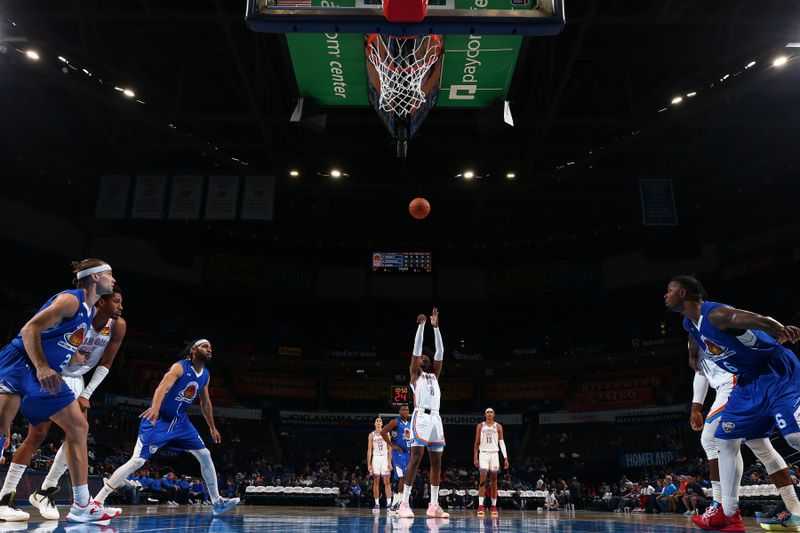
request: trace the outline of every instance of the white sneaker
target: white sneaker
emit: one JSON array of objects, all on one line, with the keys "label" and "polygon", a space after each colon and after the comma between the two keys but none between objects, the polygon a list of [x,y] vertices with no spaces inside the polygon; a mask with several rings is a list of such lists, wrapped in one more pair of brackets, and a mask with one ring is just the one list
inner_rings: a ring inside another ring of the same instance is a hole
[{"label": "white sneaker", "polygon": [[121,509],[117,508],[106,508],[100,502],[92,501],[85,506],[80,506],[74,503],[73,504],[67,516],[67,521],[84,523],[89,522],[95,522],[109,520],[121,514]]},{"label": "white sneaker", "polygon": [[240,498],[232,498],[227,500],[220,498],[212,505],[213,509],[212,511],[214,516],[218,516],[228,511],[236,506],[240,502]]},{"label": "white sneaker", "polygon": [[430,503],[426,513],[427,516],[433,518],[448,518],[450,517],[449,513],[445,512],[438,503],[436,504]]},{"label": "white sneaker", "polygon": [[407,502],[402,502],[398,509],[398,514],[399,518],[414,518],[414,514]]},{"label": "white sneaker", "polygon": [[57,492],[58,492],[59,486],[34,491],[29,497],[29,501],[33,507],[37,508],[41,516],[47,520],[59,520],[60,514],[52,498]]},{"label": "white sneaker", "polygon": [[23,511],[16,505],[15,500],[16,492],[12,491],[0,499],[0,520],[3,520],[7,522],[14,522],[27,521],[30,517],[29,513]]}]

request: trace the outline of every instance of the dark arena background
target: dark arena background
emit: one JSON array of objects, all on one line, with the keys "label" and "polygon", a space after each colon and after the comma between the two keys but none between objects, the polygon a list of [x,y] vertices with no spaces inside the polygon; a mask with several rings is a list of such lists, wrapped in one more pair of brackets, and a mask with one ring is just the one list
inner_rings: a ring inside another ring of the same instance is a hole
[{"label": "dark arena background", "polygon": [[[190,341],[205,338],[214,346],[207,389],[222,442],[215,444],[199,407],[188,412],[214,461],[221,497],[242,499],[237,507],[216,516],[196,457],[166,446],[105,501],[123,513],[102,525],[65,522],[72,494],[66,474],[55,497],[61,521],[43,519],[27,498],[41,486],[65,435],[55,424],[36,450],[16,489],[16,503],[29,520],[0,522],[0,531],[419,532],[667,532],[692,530],[713,499],[707,455],[690,423],[694,379],[681,315],[664,307],[668,283],[676,275],[696,275],[713,300],[768,316],[786,325],[800,325],[800,158],[800,3],[794,1],[564,0],[563,32],[498,36],[490,25],[502,6],[477,21],[484,40],[444,33],[439,69],[425,82],[426,104],[408,124],[372,107],[380,87],[360,31],[338,33],[327,27],[350,15],[324,14],[317,33],[256,31],[247,25],[244,1],[96,0],[6,0],[0,4],[0,329],[7,344],[51,296],[72,286],[71,261],[98,257],[112,266],[128,328],[107,377],[89,399],[88,470],[91,495],[133,454],[141,419],[163,377]],[[424,347],[435,348],[429,315],[438,307],[444,347],[440,412],[446,437],[437,501],[449,519],[426,516],[431,495],[428,451],[423,458],[409,500],[414,519],[387,513],[383,482],[376,511],[366,445],[376,417],[394,421],[400,404],[415,406],[409,373],[419,313],[426,315]],[[472,462],[477,428],[490,406],[502,424],[510,467],[500,469],[496,512],[478,516],[479,468]],[[761,461],[744,445],[739,507],[747,531],[761,531],[757,522],[782,510],[780,492]],[[21,412],[10,427],[0,477],[29,431]],[[799,455],[779,434],[779,419],[771,439],[797,484]],[[713,414],[710,390],[701,415]],[[314,0],[299,7],[334,5]]]}]

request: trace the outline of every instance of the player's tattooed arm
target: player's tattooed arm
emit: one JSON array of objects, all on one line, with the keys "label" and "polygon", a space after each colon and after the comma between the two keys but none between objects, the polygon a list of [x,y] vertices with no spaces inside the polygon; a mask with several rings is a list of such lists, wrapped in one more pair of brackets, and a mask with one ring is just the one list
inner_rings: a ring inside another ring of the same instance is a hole
[{"label": "player's tattooed arm", "polygon": [[175,363],[164,376],[155,391],[153,397],[151,407],[144,411],[139,418],[147,418],[154,426],[158,420],[161,405],[166,393],[179,378],[183,376],[184,370],[182,364]]},{"label": "player's tattooed arm", "polygon": [[781,343],[789,342],[794,343],[800,340],[800,329],[796,326],[785,326],[773,318],[747,311],[730,307],[721,306],[712,310],[708,317],[709,321],[715,326],[721,329],[736,330],[740,330],[757,329],[765,332],[777,340]]},{"label": "player's tattooed arm", "polygon": [[425,322],[428,320],[424,313],[417,316],[418,328],[415,337],[415,341],[409,371],[409,375],[411,383],[415,383],[420,374],[420,358],[422,354],[422,347]]},{"label": "player's tattooed arm", "polygon": [[35,368],[37,379],[44,390],[54,394],[61,390],[62,379],[58,372],[50,368],[43,350],[41,340],[41,332],[58,324],[61,320],[73,317],[79,308],[79,301],[74,295],[65,293],[57,296],[49,306],[34,316],[21,330],[22,338],[25,349]]}]

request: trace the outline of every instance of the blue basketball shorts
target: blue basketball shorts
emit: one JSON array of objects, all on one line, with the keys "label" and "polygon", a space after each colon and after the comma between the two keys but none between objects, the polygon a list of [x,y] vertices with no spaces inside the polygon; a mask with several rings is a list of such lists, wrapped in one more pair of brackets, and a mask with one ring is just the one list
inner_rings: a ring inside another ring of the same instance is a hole
[{"label": "blue basketball shorts", "polygon": [[198,432],[187,416],[183,415],[175,419],[165,420],[160,417],[154,426],[148,419],[141,419],[137,443],[132,456],[148,459],[160,449],[166,448],[183,451],[204,449],[206,447]]},{"label": "blue basketball shorts", "polygon": [[61,388],[57,393],[53,394],[43,389],[37,380],[35,371],[26,354],[22,353],[9,343],[0,352],[0,393],[19,395],[21,399],[20,410],[32,425],[36,425],[46,420],[66,407],[76,400],[75,395],[65,383],[61,382]]},{"label": "blue basketball shorts", "polygon": [[409,464],[410,458],[410,452],[402,452],[392,451],[393,479],[398,480],[404,476]]}]

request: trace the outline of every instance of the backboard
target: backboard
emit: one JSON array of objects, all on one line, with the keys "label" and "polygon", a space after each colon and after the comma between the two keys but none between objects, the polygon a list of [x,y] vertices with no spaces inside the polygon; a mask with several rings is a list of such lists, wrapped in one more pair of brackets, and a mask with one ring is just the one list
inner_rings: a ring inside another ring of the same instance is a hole
[{"label": "backboard", "polygon": [[389,23],[385,17],[381,0],[248,0],[246,17],[249,28],[255,31],[278,33],[375,33],[395,35],[445,34],[454,35],[552,35],[560,33],[565,23],[563,0],[429,0],[427,14],[421,23]]}]

